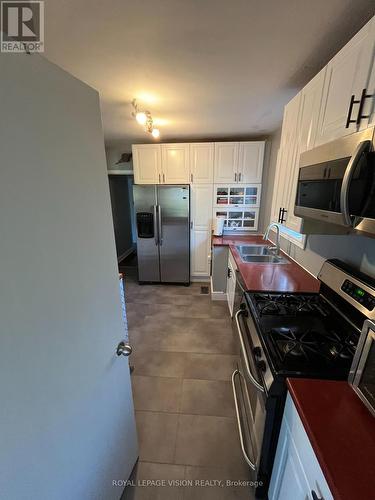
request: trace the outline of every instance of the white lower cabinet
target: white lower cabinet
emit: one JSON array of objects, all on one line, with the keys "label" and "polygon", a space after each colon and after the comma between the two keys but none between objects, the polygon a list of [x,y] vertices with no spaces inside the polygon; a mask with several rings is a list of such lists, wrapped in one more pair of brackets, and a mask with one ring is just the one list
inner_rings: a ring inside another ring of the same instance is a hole
[{"label": "white lower cabinet", "polygon": [[285,407],[272,474],[269,490],[269,500],[313,500],[317,499],[330,500],[334,499],[319,464],[296,408],[289,394],[288,394]]},{"label": "white lower cabinet", "polygon": [[236,280],[236,273],[237,267],[231,252],[229,250],[228,255],[228,259],[227,282],[227,291],[226,289],[228,306],[230,311],[230,315],[233,316],[233,311],[235,298]]},{"label": "white lower cabinet", "polygon": [[212,184],[192,184],[191,187],[191,278],[202,277],[209,278],[210,273],[211,230],[212,206]]}]

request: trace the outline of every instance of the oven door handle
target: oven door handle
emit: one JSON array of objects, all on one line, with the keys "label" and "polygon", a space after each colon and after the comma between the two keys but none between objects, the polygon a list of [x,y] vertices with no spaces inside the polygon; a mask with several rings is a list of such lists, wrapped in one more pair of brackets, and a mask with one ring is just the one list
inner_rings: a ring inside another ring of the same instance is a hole
[{"label": "oven door handle", "polygon": [[256,466],[250,459],[245,449],[244,441],[242,431],[240,416],[239,408],[238,403],[236,391],[235,380],[236,376],[241,374],[240,373],[237,369],[233,372],[232,377],[232,386],[234,398],[236,414],[239,434],[241,449],[245,460],[252,470],[256,471]]},{"label": "oven door handle", "polygon": [[346,225],[352,226],[353,224],[349,211],[349,192],[350,184],[356,168],[363,153],[369,150],[371,146],[371,140],[367,140],[361,142],[358,144],[354,153],[349,162],[345,172],[341,188],[340,199],[340,206],[344,219]]},{"label": "oven door handle", "polygon": [[242,312],[241,308],[235,315],[235,319],[239,338],[245,364],[247,375],[252,384],[256,387],[257,390],[264,393],[266,392],[264,387],[256,380],[251,371],[247,356],[247,354],[242,334],[241,328],[239,322],[239,316]]}]

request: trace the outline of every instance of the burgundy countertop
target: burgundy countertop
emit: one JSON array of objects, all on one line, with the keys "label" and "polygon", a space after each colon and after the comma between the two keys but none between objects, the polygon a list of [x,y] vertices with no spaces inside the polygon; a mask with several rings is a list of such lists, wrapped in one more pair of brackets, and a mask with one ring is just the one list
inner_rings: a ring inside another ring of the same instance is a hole
[{"label": "burgundy countertop", "polygon": [[260,244],[265,243],[262,236],[226,236],[218,237],[214,236],[211,243],[215,246],[229,246],[234,258],[247,290],[298,292],[319,292],[320,282],[285,254],[283,254],[288,260],[289,264],[273,264],[243,263],[235,246],[242,244]]},{"label": "burgundy countertop", "polygon": [[289,390],[326,479],[335,500],[343,500],[370,499],[375,497],[375,419],[356,395],[347,382],[343,381],[314,380],[310,379],[292,379],[287,380]]}]

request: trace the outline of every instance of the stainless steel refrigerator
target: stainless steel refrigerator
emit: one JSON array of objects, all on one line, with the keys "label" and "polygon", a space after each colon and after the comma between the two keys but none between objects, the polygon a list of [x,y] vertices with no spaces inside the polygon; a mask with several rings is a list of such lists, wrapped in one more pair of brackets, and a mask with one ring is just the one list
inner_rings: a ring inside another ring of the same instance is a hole
[{"label": "stainless steel refrigerator", "polygon": [[138,276],[140,282],[157,282],[190,284],[190,185],[135,185],[133,189],[137,237]]}]

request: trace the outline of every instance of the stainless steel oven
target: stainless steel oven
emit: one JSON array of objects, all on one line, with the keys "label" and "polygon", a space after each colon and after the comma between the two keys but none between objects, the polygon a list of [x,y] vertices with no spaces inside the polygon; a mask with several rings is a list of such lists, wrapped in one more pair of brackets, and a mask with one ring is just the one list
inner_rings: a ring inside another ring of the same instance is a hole
[{"label": "stainless steel oven", "polygon": [[344,137],[323,145],[301,154],[294,214],[303,218],[312,219],[347,227],[357,232],[364,232],[375,237],[375,164],[374,141],[374,126],[363,131]]},{"label": "stainless steel oven", "polygon": [[375,322],[366,319],[353,361],[348,380],[359,397],[369,410],[375,417]]}]

